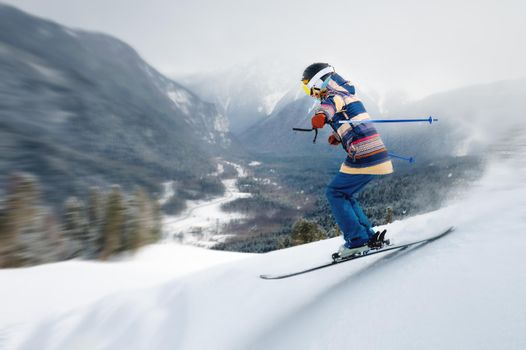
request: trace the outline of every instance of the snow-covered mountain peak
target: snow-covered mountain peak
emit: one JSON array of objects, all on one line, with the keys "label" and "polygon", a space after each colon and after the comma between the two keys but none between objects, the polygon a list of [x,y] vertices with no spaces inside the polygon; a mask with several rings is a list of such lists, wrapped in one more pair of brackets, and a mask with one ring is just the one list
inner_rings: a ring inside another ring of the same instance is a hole
[{"label": "snow-covered mountain peak", "polygon": [[228,118],[233,132],[239,133],[272,113],[279,102],[289,91],[299,89],[298,77],[301,73],[301,67],[290,68],[291,65],[269,60],[261,60],[226,68],[220,71],[203,73],[198,75],[176,77],[197,94],[201,98],[214,103],[221,108],[220,112]]}]

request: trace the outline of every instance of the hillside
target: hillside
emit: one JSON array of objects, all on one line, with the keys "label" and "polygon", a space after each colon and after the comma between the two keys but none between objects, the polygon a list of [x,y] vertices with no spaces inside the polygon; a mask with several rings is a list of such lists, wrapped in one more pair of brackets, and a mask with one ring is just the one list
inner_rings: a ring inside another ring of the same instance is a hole
[{"label": "hillside", "polygon": [[[341,147],[328,147],[327,139],[331,132],[330,128],[326,127],[320,131],[317,142],[313,144],[314,133],[296,132],[291,128],[310,128],[313,110],[318,106],[319,102],[305,94],[299,85],[294,89],[289,91],[279,100],[271,114],[266,118],[259,121],[239,136],[241,141],[246,144],[248,148],[258,154],[270,154],[278,157],[296,155],[322,155],[342,158],[342,153]],[[372,116],[379,115],[377,104],[366,94],[359,94]]]},{"label": "hillside", "polygon": [[[225,253],[210,252],[192,256],[175,245],[153,246],[148,262],[141,254],[135,258],[136,267],[154,264],[167,278],[157,283],[145,282],[142,289],[138,285],[116,288],[113,296],[108,290],[98,302],[86,304],[83,290],[101,291],[102,276],[87,275],[83,285],[59,288],[62,278],[75,278],[81,270],[78,262],[68,262],[28,269],[0,271],[0,282],[7,287],[1,290],[2,309],[7,311],[0,326],[8,350],[20,343],[19,349],[119,348],[196,349],[220,347],[224,349],[289,349],[294,348],[327,349],[353,348],[372,349],[384,348],[395,349],[518,349],[526,345],[524,312],[525,308],[526,275],[522,267],[526,238],[518,228],[525,225],[524,211],[526,160],[523,147],[519,154],[494,163],[483,178],[470,193],[463,193],[443,209],[388,225],[391,239],[400,243],[430,235],[449,225],[456,225],[456,231],[442,240],[411,250],[366,258],[286,280],[266,281],[258,278],[258,274],[288,271],[325,262],[342,241],[337,238],[259,255],[249,255],[241,260],[227,262],[182,276],[175,273],[202,260],[204,255]],[[46,281],[46,287],[37,300],[30,295],[21,294],[13,280],[24,275],[27,286],[38,286]],[[41,312],[36,316],[46,316],[42,322],[31,316],[31,309],[49,308],[56,304],[55,313]],[[164,258],[170,249],[181,258],[177,262]],[[110,263],[115,273],[129,262]],[[65,307],[59,300],[67,295],[70,300]],[[138,274],[120,279],[137,280]],[[22,309],[28,316],[19,316]]]},{"label": "hillside", "polygon": [[115,183],[131,188],[139,185],[156,192],[161,181],[195,177],[215,171],[216,165],[213,156],[227,153],[232,143],[229,135],[228,122],[211,103],[205,102],[181,85],[163,76],[142,59],[135,50],[122,41],[104,34],[73,29],[26,14],[12,7],[0,5],[0,189],[4,186],[8,173],[16,170],[35,174],[42,180],[46,199],[57,203],[66,196],[83,194],[89,186],[104,186]]},{"label": "hillside", "polygon": [[260,59],[246,64],[236,64],[231,67],[227,67],[219,71],[182,76],[175,78],[207,101],[212,102],[218,107],[219,111],[228,118],[231,130],[235,134],[240,135],[253,125],[262,120],[272,112],[279,101],[288,91],[298,89],[298,78],[291,74],[293,63]]},{"label": "hillside", "polygon": [[[361,91],[357,92],[371,116],[378,119],[415,118],[432,116],[438,118],[439,122],[432,125],[426,124],[378,124],[377,127],[389,151],[399,155],[413,156],[419,160],[430,160],[436,157],[466,155],[478,156],[492,150],[492,140],[513,131],[515,123],[521,120],[526,105],[523,97],[526,93],[525,79],[517,79],[470,86],[434,94],[418,101],[411,101],[391,99],[383,104],[381,113],[375,101]],[[315,100],[302,95],[299,87],[297,93],[290,93],[282,98],[270,116],[252,127],[239,137],[252,151],[280,156],[301,155],[319,156],[323,154],[342,158],[345,154],[340,147],[330,147],[327,143],[327,137],[330,131],[326,126],[321,132],[316,145],[312,145],[312,135],[291,131],[292,127],[310,127],[310,118],[315,107]]]}]

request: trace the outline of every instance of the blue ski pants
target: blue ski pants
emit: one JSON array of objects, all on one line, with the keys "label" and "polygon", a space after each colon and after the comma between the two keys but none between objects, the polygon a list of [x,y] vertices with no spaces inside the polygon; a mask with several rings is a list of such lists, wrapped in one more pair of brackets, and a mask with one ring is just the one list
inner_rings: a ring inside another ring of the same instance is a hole
[{"label": "blue ski pants", "polygon": [[375,175],[349,174],[339,172],[328,185],[326,192],[326,196],[330,204],[335,220],[343,234],[345,245],[349,248],[360,246],[366,244],[373,233],[370,223],[363,211],[355,196],[358,193],[365,187],[365,185],[375,178]]}]

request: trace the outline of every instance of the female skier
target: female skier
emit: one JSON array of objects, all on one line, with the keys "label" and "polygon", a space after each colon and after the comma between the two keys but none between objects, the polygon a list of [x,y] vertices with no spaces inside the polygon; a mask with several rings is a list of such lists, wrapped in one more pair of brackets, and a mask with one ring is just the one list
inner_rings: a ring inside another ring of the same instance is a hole
[{"label": "female skier", "polygon": [[314,63],[306,68],[302,77],[303,88],[308,95],[319,100],[321,103],[311,120],[313,129],[323,128],[325,124],[329,124],[333,131],[328,140],[329,144],[337,146],[341,143],[347,155],[338,173],[327,187],[326,195],[331,207],[333,215],[343,235],[345,242],[339,249],[338,256],[344,258],[359,254],[372,248],[382,247],[384,234],[374,233],[370,223],[356,199],[356,195],[368,183],[377,176],[393,173],[393,167],[386,148],[379,134],[372,123],[363,123],[370,118],[362,103],[357,97],[354,85],[336,73],[333,67],[326,63]]}]

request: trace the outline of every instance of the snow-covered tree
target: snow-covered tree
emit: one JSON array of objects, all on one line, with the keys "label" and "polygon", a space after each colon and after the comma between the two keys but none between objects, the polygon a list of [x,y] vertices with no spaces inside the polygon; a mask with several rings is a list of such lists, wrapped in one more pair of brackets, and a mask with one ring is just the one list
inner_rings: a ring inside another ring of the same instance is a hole
[{"label": "snow-covered tree", "polygon": [[67,257],[71,258],[85,255],[85,250],[89,238],[88,225],[88,221],[86,215],[86,211],[84,203],[75,197],[71,197],[66,200],[64,207],[63,232],[66,240],[67,248]]},{"label": "snow-covered tree", "polygon": [[87,207],[88,233],[85,250],[88,257],[93,258],[100,254],[102,245],[102,234],[103,212],[103,199],[100,190],[95,187],[90,189]]}]

